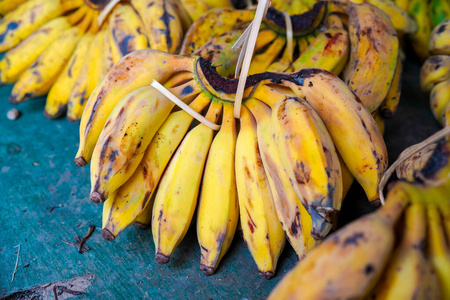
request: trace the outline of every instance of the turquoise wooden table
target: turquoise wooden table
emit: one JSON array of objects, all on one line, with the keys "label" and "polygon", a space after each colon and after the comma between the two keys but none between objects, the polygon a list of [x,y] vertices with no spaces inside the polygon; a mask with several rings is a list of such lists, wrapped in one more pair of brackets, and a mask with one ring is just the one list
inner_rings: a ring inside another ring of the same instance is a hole
[{"label": "turquoise wooden table", "polygon": [[[64,299],[76,296],[83,299],[149,299],[174,298],[205,299],[264,299],[286,272],[294,266],[297,260],[293,250],[287,246],[280,259],[276,277],[268,281],[258,276],[254,262],[241,237],[237,234],[232,246],[215,275],[206,278],[199,269],[200,253],[195,234],[195,228],[191,228],[186,237],[175,252],[169,264],[161,266],[154,261],[154,246],[150,230],[140,230],[132,225],[112,242],[106,242],[100,235],[102,206],[89,202],[89,167],[79,168],[73,163],[78,141],[78,124],[73,124],[63,119],[52,121],[43,117],[44,98],[32,100],[16,107],[23,113],[20,118],[13,121],[6,118],[6,112],[14,107],[6,100],[13,86],[2,86],[0,91],[0,219],[2,226],[0,233],[0,297],[9,295],[9,299],[17,299],[21,296],[44,296],[50,299]],[[406,64],[401,105],[395,118],[386,123],[386,139],[391,163],[405,147],[422,140],[439,129],[428,108],[428,98],[420,92],[418,81],[419,64]],[[339,223],[340,227],[359,216],[373,210],[358,185],[354,184],[343,205]],[[90,224],[97,227],[85,245],[91,249],[83,254],[78,253],[74,236],[84,237]],[[85,291],[80,297],[73,291]],[[12,280],[17,259],[17,269]]]}]

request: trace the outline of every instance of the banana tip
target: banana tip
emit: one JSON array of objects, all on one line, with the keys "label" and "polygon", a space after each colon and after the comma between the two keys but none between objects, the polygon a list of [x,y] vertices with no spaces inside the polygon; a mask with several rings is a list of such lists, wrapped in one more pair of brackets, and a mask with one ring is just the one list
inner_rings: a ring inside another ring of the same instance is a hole
[{"label": "banana tip", "polygon": [[66,118],[69,122],[74,123],[78,121],[78,119],[75,119],[69,116],[66,116]]},{"label": "banana tip", "polygon": [[76,157],[74,160],[75,164],[79,167],[85,166],[87,164],[86,160],[82,157]]},{"label": "banana tip", "polygon": [[143,230],[147,229],[148,225],[149,224],[140,223],[142,222],[135,221],[134,225],[138,228],[142,230]]},{"label": "banana tip", "polygon": [[376,207],[380,206],[381,202],[380,198],[376,198],[376,199],[370,201],[370,203],[371,205]]},{"label": "banana tip", "polygon": [[19,102],[17,98],[18,97],[14,95],[10,95],[10,97],[8,99],[11,104],[18,104]]},{"label": "banana tip", "polygon": [[383,109],[381,112],[382,116],[384,119],[388,119],[392,118],[394,114],[392,110],[388,109]]},{"label": "banana tip", "polygon": [[202,264],[200,264],[200,269],[204,275],[205,275],[209,276],[215,273],[215,271],[213,267],[206,266]]},{"label": "banana tip", "polygon": [[99,192],[95,191],[90,194],[90,201],[95,202],[93,203],[99,204],[105,202],[105,199],[104,198]]},{"label": "banana tip", "polygon": [[268,271],[262,272],[264,271],[259,271],[259,275],[264,278],[268,280],[274,277],[274,275],[275,275],[273,271]]},{"label": "banana tip", "polygon": [[108,229],[104,228],[101,231],[101,235],[105,240],[110,241],[114,240],[115,238],[115,237]]},{"label": "banana tip", "polygon": [[166,264],[170,261],[170,257],[167,256],[161,253],[157,253],[155,256],[155,260],[157,263],[163,265],[161,264]]}]

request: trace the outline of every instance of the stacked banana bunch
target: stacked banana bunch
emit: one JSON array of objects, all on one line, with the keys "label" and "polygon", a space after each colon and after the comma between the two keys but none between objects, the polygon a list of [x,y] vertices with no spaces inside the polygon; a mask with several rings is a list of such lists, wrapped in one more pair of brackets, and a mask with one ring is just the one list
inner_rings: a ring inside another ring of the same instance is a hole
[{"label": "stacked banana bunch", "polygon": [[[292,73],[260,73],[248,77],[239,125],[233,116],[234,102],[238,81],[220,76],[208,60],[195,56],[177,56],[153,50],[143,50],[130,53],[113,66],[90,97],[80,123],[80,145],[75,161],[79,167],[91,162],[91,202],[104,203],[102,237],[111,241],[134,221],[142,228],[151,223],[156,252],[155,259],[159,264],[167,263],[188,230],[195,212],[197,212],[197,234],[201,250],[200,268],[207,275],[214,273],[221,259],[228,250],[240,219],[244,237],[262,276],[271,279],[287,238],[300,258],[324,238],[336,221],[344,195],[354,177],[365,189],[368,199],[375,205],[379,204],[378,184],[387,164],[386,148],[381,133],[367,108],[345,83],[332,73],[325,70],[311,68]],[[160,83],[202,117],[200,123],[184,110],[177,109],[174,104],[150,84],[154,80]]]},{"label": "stacked banana bunch", "polygon": [[[0,1],[0,14],[5,15],[0,21],[0,52],[8,51],[0,62],[0,84],[15,84],[10,97],[10,102],[16,104],[48,93],[44,114],[49,118],[57,118],[67,113],[68,121],[75,121],[80,119],[88,98],[96,86],[112,65],[125,55],[136,50],[150,48],[173,53],[179,52],[183,36],[183,26],[186,30],[195,16],[212,7],[205,1],[202,6],[193,7],[190,1],[148,0],[133,0],[126,2],[103,0],[46,0],[8,1]],[[230,0],[224,0],[214,4],[231,7]]]},{"label": "stacked banana bunch", "polygon": [[410,182],[404,180],[395,182],[391,187],[384,207],[353,222],[328,237],[322,244],[317,247],[284,278],[271,293],[268,299],[446,299],[450,298],[450,141],[440,140],[434,147],[423,164],[409,164],[396,174],[401,178],[413,176]]},{"label": "stacked banana bunch", "polygon": [[409,35],[413,49],[420,59],[425,60],[430,54],[428,47],[432,31],[437,25],[450,18],[450,2],[446,0],[393,0],[396,4],[411,15],[414,19],[417,25],[417,31]]},{"label": "stacked banana bunch", "polygon": [[[388,0],[371,0],[371,1],[355,3],[351,1],[273,1],[259,32],[253,59],[248,74],[255,74],[267,71],[276,72],[294,72],[306,67],[322,68],[339,75],[351,87],[373,115],[382,130],[384,125],[383,118],[389,118],[394,115],[400,98],[402,65],[399,55],[399,44],[397,33],[412,33],[416,31],[416,24],[409,15],[394,3]],[[186,35],[181,53],[199,55],[212,61],[221,75],[229,77],[234,76],[239,53],[230,49],[254,17],[254,11],[215,10],[208,12],[192,24]],[[290,14],[290,22],[292,26],[292,49],[288,45],[289,39],[286,12]],[[284,13],[274,7],[284,10]]]},{"label": "stacked banana bunch", "polygon": [[429,43],[429,52],[433,55],[426,59],[421,69],[420,75],[421,87],[424,92],[430,93],[430,106],[434,116],[442,126],[450,126],[450,18],[434,28]]}]

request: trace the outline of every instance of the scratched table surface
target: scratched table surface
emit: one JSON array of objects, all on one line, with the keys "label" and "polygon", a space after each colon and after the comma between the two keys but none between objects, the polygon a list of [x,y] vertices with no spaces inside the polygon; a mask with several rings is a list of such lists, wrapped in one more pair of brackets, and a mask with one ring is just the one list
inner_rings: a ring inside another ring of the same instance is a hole
[{"label": "scratched table surface", "polygon": [[[241,236],[237,236],[215,275],[208,277],[203,275],[199,269],[200,252],[193,227],[176,250],[169,264],[161,266],[154,261],[154,246],[150,230],[143,230],[131,226],[112,242],[106,242],[100,235],[102,206],[89,202],[89,167],[79,168],[72,161],[78,145],[78,126],[63,119],[52,121],[43,116],[44,98],[35,99],[16,107],[23,113],[20,118],[13,121],[6,118],[6,112],[13,107],[7,100],[13,87],[9,85],[0,87],[0,217],[2,227],[0,234],[0,296],[12,299],[44,298],[53,299],[52,286],[59,299],[74,297],[85,299],[169,299],[173,298],[200,299],[264,299],[284,274],[298,262],[290,245],[286,247],[279,261],[276,275],[271,281],[261,278]],[[420,91],[418,77],[420,64],[409,62],[404,71],[402,101],[396,116],[386,122],[386,138],[391,163],[405,147],[423,140],[440,128],[433,118],[429,109],[428,97]],[[344,202],[339,221],[339,227],[372,210],[358,184],[354,184]],[[74,236],[84,237],[90,224],[96,226],[94,233],[86,242],[89,251],[79,255]],[[84,295],[75,295],[73,290],[85,289]],[[17,258],[17,270],[12,281]]]}]

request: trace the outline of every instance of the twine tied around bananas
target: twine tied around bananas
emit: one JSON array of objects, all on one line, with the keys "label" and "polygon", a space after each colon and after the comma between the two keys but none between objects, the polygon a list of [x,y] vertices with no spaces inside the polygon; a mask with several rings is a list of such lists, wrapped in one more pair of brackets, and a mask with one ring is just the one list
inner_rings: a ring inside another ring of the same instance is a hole
[{"label": "twine tied around bananas", "polygon": [[[427,147],[441,139],[445,137],[450,135],[450,126],[447,126],[437,132],[429,137],[425,140],[417,144],[411,146],[407,148],[399,155],[397,159],[385,172],[380,182],[379,187],[379,192],[380,198],[382,205],[385,205],[385,200],[383,192],[385,186],[387,182],[391,176],[396,170],[399,167],[408,159],[412,157],[416,154],[421,150]],[[433,181],[427,180],[427,183],[434,185],[435,184],[441,184]],[[447,178],[439,180],[447,180]]]},{"label": "twine tied around bananas", "polygon": [[103,24],[105,20],[108,15],[121,0],[111,0],[106,4],[100,13],[97,18],[97,23],[99,27]]}]

